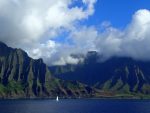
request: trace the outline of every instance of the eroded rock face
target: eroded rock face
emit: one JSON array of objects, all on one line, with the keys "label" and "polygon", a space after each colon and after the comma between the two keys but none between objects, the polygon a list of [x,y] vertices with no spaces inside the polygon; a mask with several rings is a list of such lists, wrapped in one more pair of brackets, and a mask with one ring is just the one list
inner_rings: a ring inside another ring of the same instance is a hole
[{"label": "eroded rock face", "polygon": [[[22,92],[20,93],[25,93],[24,95],[32,96],[37,95],[40,91],[41,89],[44,94],[45,92],[45,85],[46,79],[50,80],[51,75],[47,67],[43,62],[42,59],[35,60],[29,57],[23,50],[19,49],[15,49],[11,48],[4,44],[5,43],[0,42],[0,82],[4,87],[4,91],[0,91],[7,94],[10,93],[17,93]],[[20,89],[16,89],[18,88],[12,85],[16,85],[21,88]],[[12,88],[7,88],[8,85],[10,85],[10,87],[14,87],[14,89]]]},{"label": "eroded rock face", "polygon": [[49,67],[52,71],[53,75],[60,78],[60,79],[69,80],[76,80],[89,85],[105,91],[115,92],[124,93],[135,93],[150,94],[150,62],[138,61],[135,60],[130,58],[124,57],[114,57],[109,59],[105,61],[100,61],[100,56],[94,52],[89,52],[85,58],[84,62],[81,64],[74,65],[58,66]]},{"label": "eroded rock face", "polygon": [[73,97],[84,96],[88,96],[92,95],[92,90],[90,93],[88,90],[87,86],[77,82],[72,82],[60,80],[52,76],[51,75],[49,70],[45,63],[44,64],[42,59],[35,60],[31,58],[27,55],[27,53],[20,49],[15,49],[11,48],[4,44],[5,43],[0,42],[0,97],[7,98],[15,98],[34,97],[54,97],[58,95],[64,97],[68,97],[72,96]]}]

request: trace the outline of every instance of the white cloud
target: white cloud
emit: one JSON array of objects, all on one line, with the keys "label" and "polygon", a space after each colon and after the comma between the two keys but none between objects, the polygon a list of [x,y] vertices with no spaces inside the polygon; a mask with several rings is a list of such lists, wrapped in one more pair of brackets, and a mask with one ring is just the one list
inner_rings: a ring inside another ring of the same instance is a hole
[{"label": "white cloud", "polygon": [[60,45],[51,40],[49,40],[45,43],[33,45],[35,46],[33,47],[29,50],[28,51],[29,55],[33,58],[35,59],[42,58],[43,58],[46,63],[49,64],[51,64],[55,61],[51,62],[53,61],[51,60],[54,54],[56,54],[57,50],[60,46]]},{"label": "white cloud", "polygon": [[79,47],[81,50],[82,51],[86,52],[85,53],[90,50],[92,49],[96,49],[95,46],[95,42],[98,36],[98,31],[93,27],[88,27],[82,26],[84,27],[81,27],[75,30],[71,33],[70,32],[70,37],[72,40],[74,45],[75,44],[77,47],[75,48],[78,48]]},{"label": "white cloud", "polygon": [[60,59],[59,60],[54,62],[53,65],[60,65],[73,64],[78,64],[78,63],[83,61],[83,58],[74,58],[69,55],[66,57],[65,58],[60,56]]},{"label": "white cloud", "polygon": [[[97,50],[105,59],[109,58],[113,56],[126,56],[142,60],[150,60],[150,45],[149,47],[150,39],[150,31],[149,33],[150,25],[150,11],[146,9],[142,9],[137,11],[133,16],[131,22],[122,30],[113,27],[110,22],[105,21],[100,28],[94,26],[79,25],[81,20],[88,19],[94,12],[94,5],[96,2],[96,0],[82,0],[82,4],[80,7],[73,3],[80,0],[17,0],[0,0],[0,41],[2,41],[13,47],[18,47],[23,49],[27,51],[31,57],[36,58],[43,58],[47,64],[65,64],[69,63],[74,64],[84,59],[78,59],[71,56],[72,53],[79,53],[86,54],[90,50]],[[64,42],[55,41],[55,38],[61,37],[64,38],[65,31],[68,33],[68,37],[66,37]],[[102,31],[98,30],[102,28]]]},{"label": "white cloud", "polygon": [[[57,60],[60,53],[64,54],[58,51],[63,50],[60,46],[61,46],[69,50],[69,52],[65,53],[65,57],[68,53],[69,55],[70,51],[71,46],[69,45],[59,44],[59,42],[55,42],[50,39],[60,36],[64,32],[60,30],[62,30],[71,32],[74,29],[76,29],[76,23],[80,21],[81,20],[86,19],[91,15],[94,13],[94,5],[96,1],[97,0],[84,0],[82,1],[83,5],[81,6],[74,5],[70,7],[74,2],[74,0],[0,0],[0,40],[8,44],[9,46],[22,48],[28,52],[31,57],[36,58],[42,57],[46,63],[53,61],[49,59],[55,59]],[[68,56],[68,60],[75,62],[75,60],[74,60],[69,57]],[[54,53],[56,54],[56,58],[51,58]]]},{"label": "white cloud", "polygon": [[105,30],[104,32],[99,34],[99,38],[97,42],[97,48],[99,48],[99,52],[105,57],[103,58],[108,58],[114,56],[124,56],[131,57],[135,59],[142,60],[150,60],[150,54],[147,53],[150,53],[150,45],[149,47],[150,39],[150,31],[149,33],[150,25],[150,11],[145,9],[140,9],[142,10],[138,10],[133,16],[132,20],[125,29],[121,31],[118,29],[110,27]]},{"label": "white cloud", "polygon": [[[52,50],[56,52],[53,52],[53,55],[49,53],[50,57],[46,59],[51,59],[49,64],[60,64],[73,63],[77,64],[78,60],[71,57],[70,54],[74,53],[85,54],[90,50],[97,50],[101,56],[105,59],[107,59],[113,56],[120,56],[131,57],[135,59],[142,60],[150,60],[150,49],[149,42],[150,44],[150,31],[149,33],[150,25],[150,11],[145,9],[141,9],[136,12],[133,16],[131,21],[127,26],[127,27],[122,30],[115,28],[108,22],[104,22],[101,27],[105,28],[103,29],[105,30],[100,31],[94,26],[89,27],[83,26],[74,27],[71,31],[69,35],[68,40],[71,41],[71,45],[70,43],[59,43],[55,44],[60,46],[55,46]],[[43,49],[44,52],[47,49]]]},{"label": "white cloud", "polygon": [[[86,19],[88,16],[92,15],[91,10],[95,11],[94,10],[94,4],[97,1],[92,1],[88,3],[84,3],[87,7],[86,9],[82,8],[85,6],[78,7],[76,6],[69,8],[69,5],[73,3],[73,0],[24,0],[0,0],[0,18],[1,30],[0,28],[1,37],[0,35],[1,40],[7,43],[12,46],[13,46],[19,43],[18,47],[21,47],[22,43],[38,42],[44,39],[42,38],[44,37],[49,37],[49,38],[54,36],[59,35],[59,29],[63,28],[68,30],[71,29],[78,20]],[[92,7],[93,9],[89,9],[89,7]],[[45,34],[49,34],[48,36],[45,36]],[[51,34],[48,33],[54,33],[50,36]]]}]

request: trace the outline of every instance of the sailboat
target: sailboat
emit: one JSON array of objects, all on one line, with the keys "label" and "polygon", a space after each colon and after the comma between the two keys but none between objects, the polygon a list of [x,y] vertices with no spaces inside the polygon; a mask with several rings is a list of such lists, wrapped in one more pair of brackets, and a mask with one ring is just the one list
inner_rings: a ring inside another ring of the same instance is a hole
[{"label": "sailboat", "polygon": [[58,95],[56,98],[56,101],[59,101]]}]

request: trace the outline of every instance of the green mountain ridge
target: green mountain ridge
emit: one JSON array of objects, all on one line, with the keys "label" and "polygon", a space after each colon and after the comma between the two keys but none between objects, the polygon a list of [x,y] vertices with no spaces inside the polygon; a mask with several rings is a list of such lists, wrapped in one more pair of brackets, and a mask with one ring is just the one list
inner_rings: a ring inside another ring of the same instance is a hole
[{"label": "green mountain ridge", "polygon": [[[98,87],[104,90],[115,91],[126,93],[130,93],[131,92],[147,94],[149,95],[150,93],[150,85],[148,79],[146,78],[145,77],[142,71],[141,69],[140,71],[140,68],[135,66],[134,69],[130,68],[128,68],[127,66],[124,68],[115,70],[115,74],[112,78],[108,80],[103,84],[99,84],[97,83],[96,87]],[[134,72],[132,71],[133,69],[134,71]]]},{"label": "green mountain ridge", "polygon": [[109,92],[116,95],[120,94],[127,95],[133,94],[134,95],[145,95],[150,96],[150,62],[148,61],[138,61],[131,58],[125,57],[114,57],[109,59],[105,61],[99,61],[100,59],[97,53],[95,52],[89,52],[85,58],[84,62],[77,65],[68,65],[70,64],[63,66],[53,66],[48,68],[51,70],[52,74],[61,79],[68,80],[76,80],[89,85],[98,89],[105,92]]},{"label": "green mountain ridge", "polygon": [[4,44],[5,43],[0,42],[0,98],[35,98],[39,97],[40,98],[50,98],[58,96],[65,97],[78,97],[80,96],[85,97],[89,97],[93,95],[94,90],[86,85],[80,83],[75,81],[74,82],[61,80],[56,78],[52,76],[46,64],[44,64],[42,59],[39,59],[35,60],[31,58],[27,55],[27,53],[20,49],[15,49],[11,48]]},{"label": "green mountain ridge", "polygon": [[[136,65],[135,66],[124,63],[120,65],[118,60],[117,65],[109,61],[105,65],[105,62],[103,65],[96,62],[97,56],[95,60],[90,56],[90,58],[86,58],[84,64],[80,63],[79,65],[72,65],[49,67],[45,64],[44,64],[42,59],[33,59],[28,56],[27,53],[20,49],[15,49],[11,48],[4,44],[5,43],[0,42],[0,98],[8,99],[15,98],[54,98],[58,96],[62,98],[108,98],[137,98],[142,97],[150,98],[149,93],[150,95],[149,88],[150,90],[149,84],[149,80],[150,80],[149,76],[145,76],[145,72],[149,72],[149,68],[144,67],[144,71],[140,66]],[[74,75],[78,76],[84,80],[84,81],[77,79],[66,79],[60,78],[60,75],[68,77],[74,77]],[[101,75],[101,79],[94,77],[95,75]],[[87,82],[91,80],[92,81],[89,85]],[[131,86],[131,81],[136,81],[132,84]],[[57,78],[55,76],[58,74]],[[94,76],[91,76],[92,73]]]}]

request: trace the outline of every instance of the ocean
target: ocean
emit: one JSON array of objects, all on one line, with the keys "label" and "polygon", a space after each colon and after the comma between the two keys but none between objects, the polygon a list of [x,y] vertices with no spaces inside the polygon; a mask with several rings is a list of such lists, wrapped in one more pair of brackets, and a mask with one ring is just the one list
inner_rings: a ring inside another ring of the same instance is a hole
[{"label": "ocean", "polygon": [[56,100],[48,100],[50,99],[44,100],[40,99],[38,100],[0,100],[0,113],[150,113],[150,100],[126,100],[108,99],[61,99],[57,102]]}]

